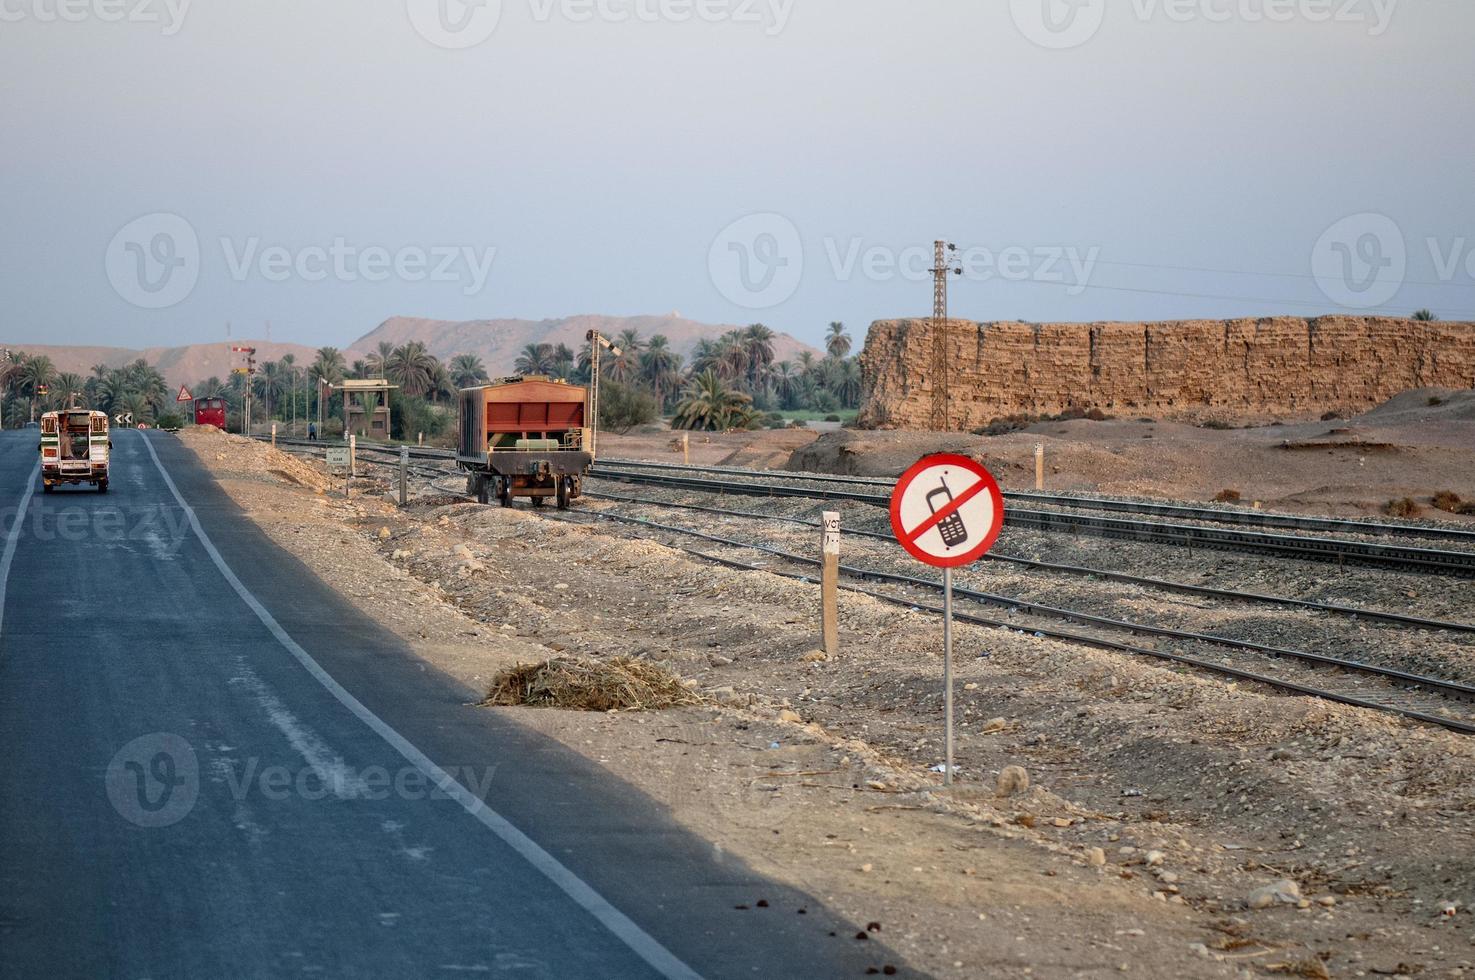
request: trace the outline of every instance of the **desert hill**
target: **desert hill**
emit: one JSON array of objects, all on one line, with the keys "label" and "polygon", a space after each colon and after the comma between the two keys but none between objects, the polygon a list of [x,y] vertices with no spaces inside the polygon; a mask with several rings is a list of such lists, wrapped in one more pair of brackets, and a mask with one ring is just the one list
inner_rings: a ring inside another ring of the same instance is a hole
[{"label": "desert hill", "polygon": [[[436,357],[446,358],[463,353],[477,353],[493,376],[511,373],[519,352],[528,344],[561,342],[578,351],[589,328],[615,338],[625,329],[636,329],[643,340],[659,333],[667,336],[673,348],[687,358],[699,338],[716,338],[733,327],[704,324],[674,316],[615,317],[592,315],[546,320],[499,319],[456,322],[395,316],[342,350],[349,364],[375,350],[382,341],[398,346],[410,340],[421,340]],[[226,377],[231,367],[230,345],[256,346],[258,363],[292,353],[301,367],[313,363],[317,349],[298,344],[238,339],[213,343],[139,349],[99,346],[75,346],[0,342],[0,347],[49,357],[57,371],[89,376],[95,364],[118,367],[142,358],[159,369],[172,386],[193,383],[211,376]],[[803,350],[818,351],[788,335],[779,332],[774,343],[776,360],[795,359]]]},{"label": "desert hill", "polygon": [[58,372],[90,376],[94,365],[103,364],[109,367],[119,367],[142,358],[160,370],[171,385],[190,384],[211,376],[227,377],[231,367],[230,345],[257,347],[257,361],[276,360],[288,353],[294,354],[298,365],[309,365],[316,357],[316,349],[296,344],[241,339],[214,343],[138,349],[96,346],[74,346],[16,343],[0,343],[0,347],[49,357]]}]

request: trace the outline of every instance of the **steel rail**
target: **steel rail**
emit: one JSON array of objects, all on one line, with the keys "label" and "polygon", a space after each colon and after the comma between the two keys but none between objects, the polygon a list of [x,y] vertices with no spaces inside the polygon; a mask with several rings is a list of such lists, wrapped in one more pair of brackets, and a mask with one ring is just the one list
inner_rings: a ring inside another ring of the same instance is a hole
[{"label": "steel rail", "polygon": [[[1194,585],[1092,568],[1039,561],[992,551],[984,556],[982,560],[1003,562],[1046,571],[1089,577],[1223,600],[1275,605],[1345,616],[1355,620],[1378,621],[1416,628],[1475,634],[1475,624],[1431,619],[1404,614],[1242,591]],[[587,497],[632,504],[694,511],[716,515],[792,524],[818,530],[820,522],[797,518],[635,497],[626,497],[594,491],[584,491]],[[844,534],[894,543],[894,535],[858,529],[847,529]]]},{"label": "steel rail", "polygon": [[[1397,524],[1349,519],[1269,513],[1253,510],[1223,509],[1146,501],[1125,500],[1087,495],[1052,494],[1034,491],[1003,490],[1004,498],[1045,505],[1129,513],[1250,526],[1363,534],[1378,536],[1403,536],[1436,538],[1475,544],[1475,530],[1410,524]],[[615,468],[641,468],[680,472],[704,472],[758,478],[782,477],[793,480],[875,487],[887,490],[895,483],[894,479],[783,471],[764,471],[738,467],[703,466],[621,459],[601,459],[600,466]]]},{"label": "steel rail", "polygon": [[[1475,576],[1475,553],[1306,536],[1296,536],[1191,525],[1136,521],[1062,512],[1029,510],[1015,507],[1006,509],[1005,524],[1056,533],[1088,532],[1100,536],[1149,543],[1235,551],[1312,560],[1346,562],[1413,572]],[[618,482],[651,484],[713,493],[852,501],[885,507],[889,502],[888,496],[835,489],[800,487],[771,483],[744,483],[612,470],[600,463],[591,472],[592,476]]]}]

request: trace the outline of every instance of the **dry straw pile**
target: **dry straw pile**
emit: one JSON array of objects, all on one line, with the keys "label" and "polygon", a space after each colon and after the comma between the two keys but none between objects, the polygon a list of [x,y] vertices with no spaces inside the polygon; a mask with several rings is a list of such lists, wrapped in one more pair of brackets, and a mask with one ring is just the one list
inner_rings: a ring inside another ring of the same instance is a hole
[{"label": "dry straw pile", "polygon": [[500,673],[493,680],[484,704],[488,706],[534,706],[586,711],[649,710],[701,703],[701,698],[686,687],[678,677],[661,666],[631,657],[618,657],[605,661],[582,658],[558,657],[538,664],[521,664]]}]

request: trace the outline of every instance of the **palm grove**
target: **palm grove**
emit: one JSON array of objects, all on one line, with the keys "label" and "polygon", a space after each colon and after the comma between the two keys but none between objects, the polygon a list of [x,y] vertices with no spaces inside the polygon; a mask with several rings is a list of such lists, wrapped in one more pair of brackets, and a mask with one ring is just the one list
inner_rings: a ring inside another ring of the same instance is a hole
[{"label": "palm grove", "polygon": [[[832,414],[858,407],[861,394],[860,370],[844,325],[830,323],[822,359],[807,351],[793,361],[775,361],[774,332],[760,323],[697,342],[689,363],[659,333],[647,339],[629,329],[613,340],[620,354],[601,357],[601,424],[624,430],[669,414],[676,428],[721,430],[783,424],[779,413],[803,411]],[[330,388],[347,379],[385,379],[398,388],[390,395],[395,437],[440,436],[453,426],[455,392],[490,380],[481,357],[463,353],[441,361],[417,340],[400,345],[382,343],[366,357],[349,363],[339,348],[321,347],[311,363],[301,363],[291,354],[258,365],[254,375],[211,376],[188,386],[195,397],[221,398],[228,404],[231,428],[239,428],[248,385],[252,398],[252,424],[281,421],[292,431],[304,431],[310,420],[324,419],[324,436],[342,433],[342,399],[332,397]],[[132,415],[135,421],[164,426],[183,424],[183,412],[162,373],[141,358],[120,368],[97,364],[87,376],[57,371],[48,356],[0,352],[0,418],[12,428],[44,411],[73,405]],[[587,343],[576,353],[567,344],[529,344],[518,356],[514,371],[587,384],[591,376],[591,352]],[[362,396],[366,408],[379,396]]]}]

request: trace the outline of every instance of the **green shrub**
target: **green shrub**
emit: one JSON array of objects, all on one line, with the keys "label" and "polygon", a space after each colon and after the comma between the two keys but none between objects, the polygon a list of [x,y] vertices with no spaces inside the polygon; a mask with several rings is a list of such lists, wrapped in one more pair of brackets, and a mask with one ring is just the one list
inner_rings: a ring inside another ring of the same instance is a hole
[{"label": "green shrub", "polygon": [[600,388],[599,422],[602,428],[620,434],[625,433],[636,427],[654,422],[660,411],[654,397],[647,392],[614,382],[604,382]]}]

